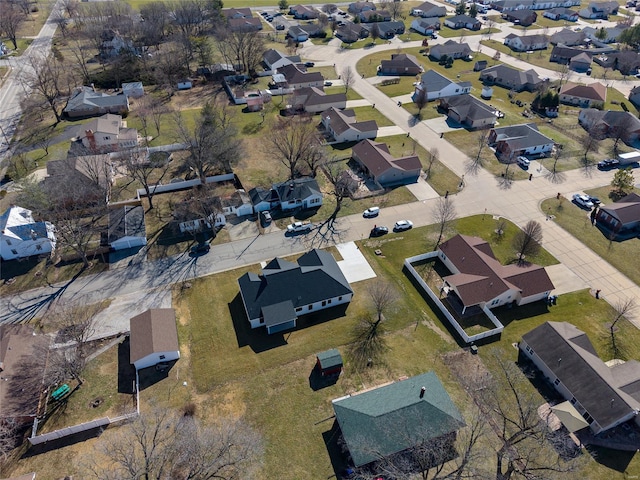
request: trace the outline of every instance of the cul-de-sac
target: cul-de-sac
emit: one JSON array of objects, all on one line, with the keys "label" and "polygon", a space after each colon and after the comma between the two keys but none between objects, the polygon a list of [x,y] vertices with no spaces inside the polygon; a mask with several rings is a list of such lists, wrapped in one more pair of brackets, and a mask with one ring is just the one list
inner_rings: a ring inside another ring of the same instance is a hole
[{"label": "cul-de-sac", "polygon": [[640,4],[625,0],[393,0],[295,4],[288,0],[0,0],[0,478],[10,480],[472,480],[627,480],[640,478]]}]

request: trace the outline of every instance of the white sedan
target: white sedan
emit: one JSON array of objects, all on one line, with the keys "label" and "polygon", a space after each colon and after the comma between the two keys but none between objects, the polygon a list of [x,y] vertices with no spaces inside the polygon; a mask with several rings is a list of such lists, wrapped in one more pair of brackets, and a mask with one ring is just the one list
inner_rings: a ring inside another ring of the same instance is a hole
[{"label": "white sedan", "polygon": [[377,207],[371,207],[364,211],[363,216],[366,218],[370,218],[375,217],[379,214],[380,210],[380,208],[376,206]]},{"label": "white sedan", "polygon": [[581,194],[577,193],[572,196],[574,202],[579,206],[591,210],[594,206],[594,205],[589,196],[585,194]]},{"label": "white sedan", "polygon": [[407,220],[400,220],[395,223],[394,228],[395,231],[402,231],[411,229],[413,227],[413,223],[411,221]]}]

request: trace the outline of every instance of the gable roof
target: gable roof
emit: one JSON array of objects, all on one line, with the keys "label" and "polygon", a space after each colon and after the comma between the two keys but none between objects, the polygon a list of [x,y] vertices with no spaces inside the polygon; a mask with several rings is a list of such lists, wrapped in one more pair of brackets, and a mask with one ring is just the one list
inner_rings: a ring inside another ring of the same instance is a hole
[{"label": "gable roof", "polygon": [[522,149],[540,145],[545,145],[555,142],[550,138],[539,132],[537,125],[533,123],[528,124],[523,124],[494,128],[495,134],[495,142],[506,142],[514,149]]},{"label": "gable roof", "polygon": [[534,11],[529,9],[520,9],[516,10],[513,10],[505,12],[504,13],[505,16],[521,21],[529,20],[531,17],[536,18],[538,14]]},{"label": "gable roof", "polygon": [[28,241],[48,237],[47,227],[47,223],[43,221],[37,222],[33,219],[32,213],[30,210],[17,206],[10,206],[0,217],[0,236],[10,238],[17,240]]},{"label": "gable roof", "polygon": [[[418,444],[456,431],[465,425],[460,413],[434,372],[429,372],[361,393],[333,400],[333,406],[336,417],[354,463],[357,467],[412,447]],[[420,392],[424,386],[424,395]]]},{"label": "gable roof", "polygon": [[570,64],[580,63],[584,63],[591,64],[592,62],[592,57],[588,54],[585,52],[583,52],[579,54],[574,56],[570,59]]},{"label": "gable roof", "polygon": [[507,39],[518,38],[523,45],[526,46],[543,43],[547,43],[550,38],[546,35],[541,34],[527,35],[519,35],[511,34],[504,38]]},{"label": "gable roof", "polygon": [[588,85],[581,85],[570,82],[566,82],[561,88],[559,94],[562,95],[569,95],[581,98],[602,102],[606,101],[606,95],[607,91],[606,86],[598,82],[595,82]]},{"label": "gable roof", "polygon": [[154,353],[179,351],[179,346],[175,312],[173,308],[160,308],[156,309],[150,309],[130,319],[130,363],[132,364]]},{"label": "gable roof", "polygon": [[371,173],[375,177],[376,177],[391,169],[395,168],[407,171],[421,169],[421,164],[418,156],[414,155],[395,159],[390,153],[386,144],[382,142],[378,143],[366,139],[361,141],[353,147],[352,151]]},{"label": "gable roof", "polygon": [[281,202],[284,202],[307,198],[313,195],[321,195],[321,192],[317,182],[314,178],[308,177],[302,177],[277,184],[272,187],[276,192]]},{"label": "gable roof", "polygon": [[264,308],[286,302],[290,302],[293,308],[319,302],[323,300],[353,293],[349,284],[332,255],[326,251],[314,249],[306,253],[299,258],[297,264],[278,258],[274,259],[262,270],[262,274],[257,275],[252,272],[247,272],[238,279],[241,294],[250,319],[260,318]]},{"label": "gable roof", "polygon": [[522,265],[502,265],[494,256],[489,244],[481,238],[463,235],[456,235],[442,244],[439,248],[460,272],[442,278],[448,283],[455,286],[460,298],[465,306],[471,306],[494,299],[506,291],[512,289],[520,292],[522,297],[526,297],[553,290],[554,286],[544,268],[535,264]]},{"label": "gable roof", "polygon": [[63,111],[68,112],[81,111],[85,110],[89,107],[102,108],[109,108],[120,107],[125,111],[129,106],[127,97],[123,94],[114,95],[110,95],[106,93],[97,92],[91,87],[84,86],[78,88],[69,99]]},{"label": "gable roof", "polygon": [[293,85],[297,84],[319,82],[323,82],[324,78],[320,72],[307,72],[306,70],[302,70],[298,65],[290,64],[278,68],[278,73],[284,75],[288,83]]},{"label": "gable roof", "polygon": [[256,17],[242,17],[238,18],[229,18],[228,21],[229,26],[232,31],[253,30],[261,30],[263,27],[260,18]]},{"label": "gable roof", "polygon": [[542,83],[542,79],[538,75],[536,71],[532,69],[525,71],[521,71],[504,64],[501,64],[489,67],[481,72],[480,77],[482,79],[489,77],[501,83],[510,83],[514,85],[523,87],[528,84],[535,85]]},{"label": "gable roof", "polygon": [[[434,70],[428,70],[423,73],[421,78],[420,87],[422,88],[426,87],[426,91],[429,93],[439,92],[448,86],[454,83],[450,80],[438,72]],[[457,84],[462,88],[469,87],[471,86],[471,82],[461,82]]]},{"label": "gable roof", "polygon": [[392,54],[390,60],[381,60],[381,70],[393,69],[394,68],[410,68],[415,67],[422,68],[420,63],[415,56],[408,54]]},{"label": "gable roof", "polygon": [[229,18],[230,17],[251,17],[253,16],[252,12],[250,8],[246,7],[247,8],[227,8],[221,10],[221,14],[225,17]]},{"label": "gable roof", "polygon": [[144,210],[141,205],[132,206],[126,205],[122,207],[110,210],[109,217],[108,240],[110,243],[125,237],[146,237]]},{"label": "gable roof", "polygon": [[609,129],[620,126],[620,127],[624,127],[626,132],[639,131],[640,129],[640,120],[634,115],[629,112],[607,110],[609,111],[603,111],[593,108],[581,109],[580,116],[593,125],[605,127],[605,129]]},{"label": "gable roof", "polygon": [[301,60],[299,55],[292,56],[288,56],[281,52],[277,50],[273,49],[269,49],[264,53],[263,58],[268,65],[272,65],[278,61],[283,59],[287,59],[291,63],[300,63]]},{"label": "gable roof", "polygon": [[631,193],[614,203],[600,207],[600,210],[604,211],[620,221],[623,225],[629,223],[640,221],[640,195],[635,193]]},{"label": "gable roof", "polygon": [[541,360],[566,387],[576,399],[602,428],[606,428],[619,419],[640,408],[640,390],[636,387],[640,381],[640,363],[634,360],[629,361],[621,365],[609,367],[600,359],[586,334],[574,326],[566,322],[547,322],[523,335],[523,339]]},{"label": "gable roof", "polygon": [[343,365],[343,360],[340,353],[337,349],[329,349],[331,350],[324,351],[317,354],[317,358],[319,362],[322,369],[326,369]]},{"label": "gable roof", "polygon": [[435,50],[435,52],[440,55],[450,55],[459,53],[464,54],[462,55],[471,53],[471,49],[467,43],[460,43],[452,40],[448,40],[442,44],[434,45],[430,50],[430,54],[433,54]]},{"label": "gable roof", "polygon": [[425,13],[433,12],[438,14],[438,16],[446,16],[446,9],[444,6],[438,5],[425,1],[417,7],[412,10],[419,10]]},{"label": "gable roof", "polygon": [[551,43],[556,44],[563,44],[574,45],[581,42],[585,40],[585,35],[583,31],[577,32],[567,28],[565,28],[560,31],[553,34],[550,39]]},{"label": "gable roof", "polygon": [[440,26],[440,19],[437,17],[428,17],[424,18],[420,17],[415,20],[411,23],[417,22],[418,27],[425,29],[428,29],[433,27]]},{"label": "gable roof", "polygon": [[488,118],[496,118],[493,108],[490,107],[480,100],[473,96],[468,94],[464,94],[451,97],[447,97],[445,101],[448,109],[458,114],[462,120],[476,120]]},{"label": "gable roof", "polygon": [[371,120],[363,122],[357,122],[356,120],[355,111],[351,109],[342,110],[332,107],[321,114],[323,120],[328,120],[333,131],[339,135],[351,129],[361,132],[377,131],[378,127],[375,120]]}]

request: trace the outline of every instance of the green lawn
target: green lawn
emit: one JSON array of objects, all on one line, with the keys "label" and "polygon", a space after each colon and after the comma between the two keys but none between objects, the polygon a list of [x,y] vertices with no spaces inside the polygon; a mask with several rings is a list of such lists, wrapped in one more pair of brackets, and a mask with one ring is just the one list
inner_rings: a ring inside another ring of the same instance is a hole
[{"label": "green lawn", "polygon": [[[333,86],[331,87],[324,87],[324,91],[328,94],[343,93],[345,92],[345,86]],[[364,98],[351,88],[347,92],[347,100],[358,100]]]},{"label": "green lawn", "polygon": [[356,114],[356,118],[358,122],[364,121],[375,120],[378,126],[379,127],[388,126],[392,126],[395,124],[381,113],[378,109],[366,106],[361,107],[357,107],[353,109]]},{"label": "green lawn", "polygon": [[[640,284],[640,239],[636,238],[621,242],[609,241],[602,232],[591,224],[588,212],[578,207],[569,199],[558,200],[554,198],[545,200],[541,205],[542,212],[548,212],[551,208],[551,213],[556,217],[554,221],[578,239],[598,255],[617,269],[638,285]],[[609,197],[610,187],[604,187],[586,192],[601,199],[603,203],[612,203]],[[595,171],[593,175],[599,175]]]}]

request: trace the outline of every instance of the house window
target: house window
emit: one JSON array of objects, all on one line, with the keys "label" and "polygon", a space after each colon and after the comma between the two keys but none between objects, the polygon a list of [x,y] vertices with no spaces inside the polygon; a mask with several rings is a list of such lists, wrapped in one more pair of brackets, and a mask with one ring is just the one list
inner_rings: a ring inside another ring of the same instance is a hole
[{"label": "house window", "polygon": [[165,355],[160,355],[159,358],[160,360],[164,360],[165,359]]},{"label": "house window", "polygon": [[574,405],[575,405],[576,401],[575,397],[572,397],[572,399],[570,401],[571,404]]},{"label": "house window", "polygon": [[11,250],[12,254],[16,255],[18,254],[17,250],[13,249]]},{"label": "house window", "polygon": [[294,310],[297,312],[298,312],[302,311],[302,307],[298,307]]},{"label": "house window", "polygon": [[557,386],[560,382],[559,378],[558,378],[554,381],[554,385],[555,385]]},{"label": "house window", "polygon": [[8,239],[6,241],[7,245],[12,245],[11,241]]},{"label": "house window", "polygon": [[311,305],[309,305],[308,308],[308,310],[312,310],[313,306]]},{"label": "house window", "polygon": [[342,300],[342,296],[340,296],[339,298],[338,296],[338,301],[341,301]]},{"label": "house window", "polygon": [[327,302],[326,301],[322,301],[322,305],[323,307],[326,306]]},{"label": "house window", "polygon": [[110,140],[110,137],[109,136],[105,136],[104,139],[105,140]]},{"label": "house window", "polygon": [[332,300],[330,299],[326,302],[329,304],[331,304]]}]

